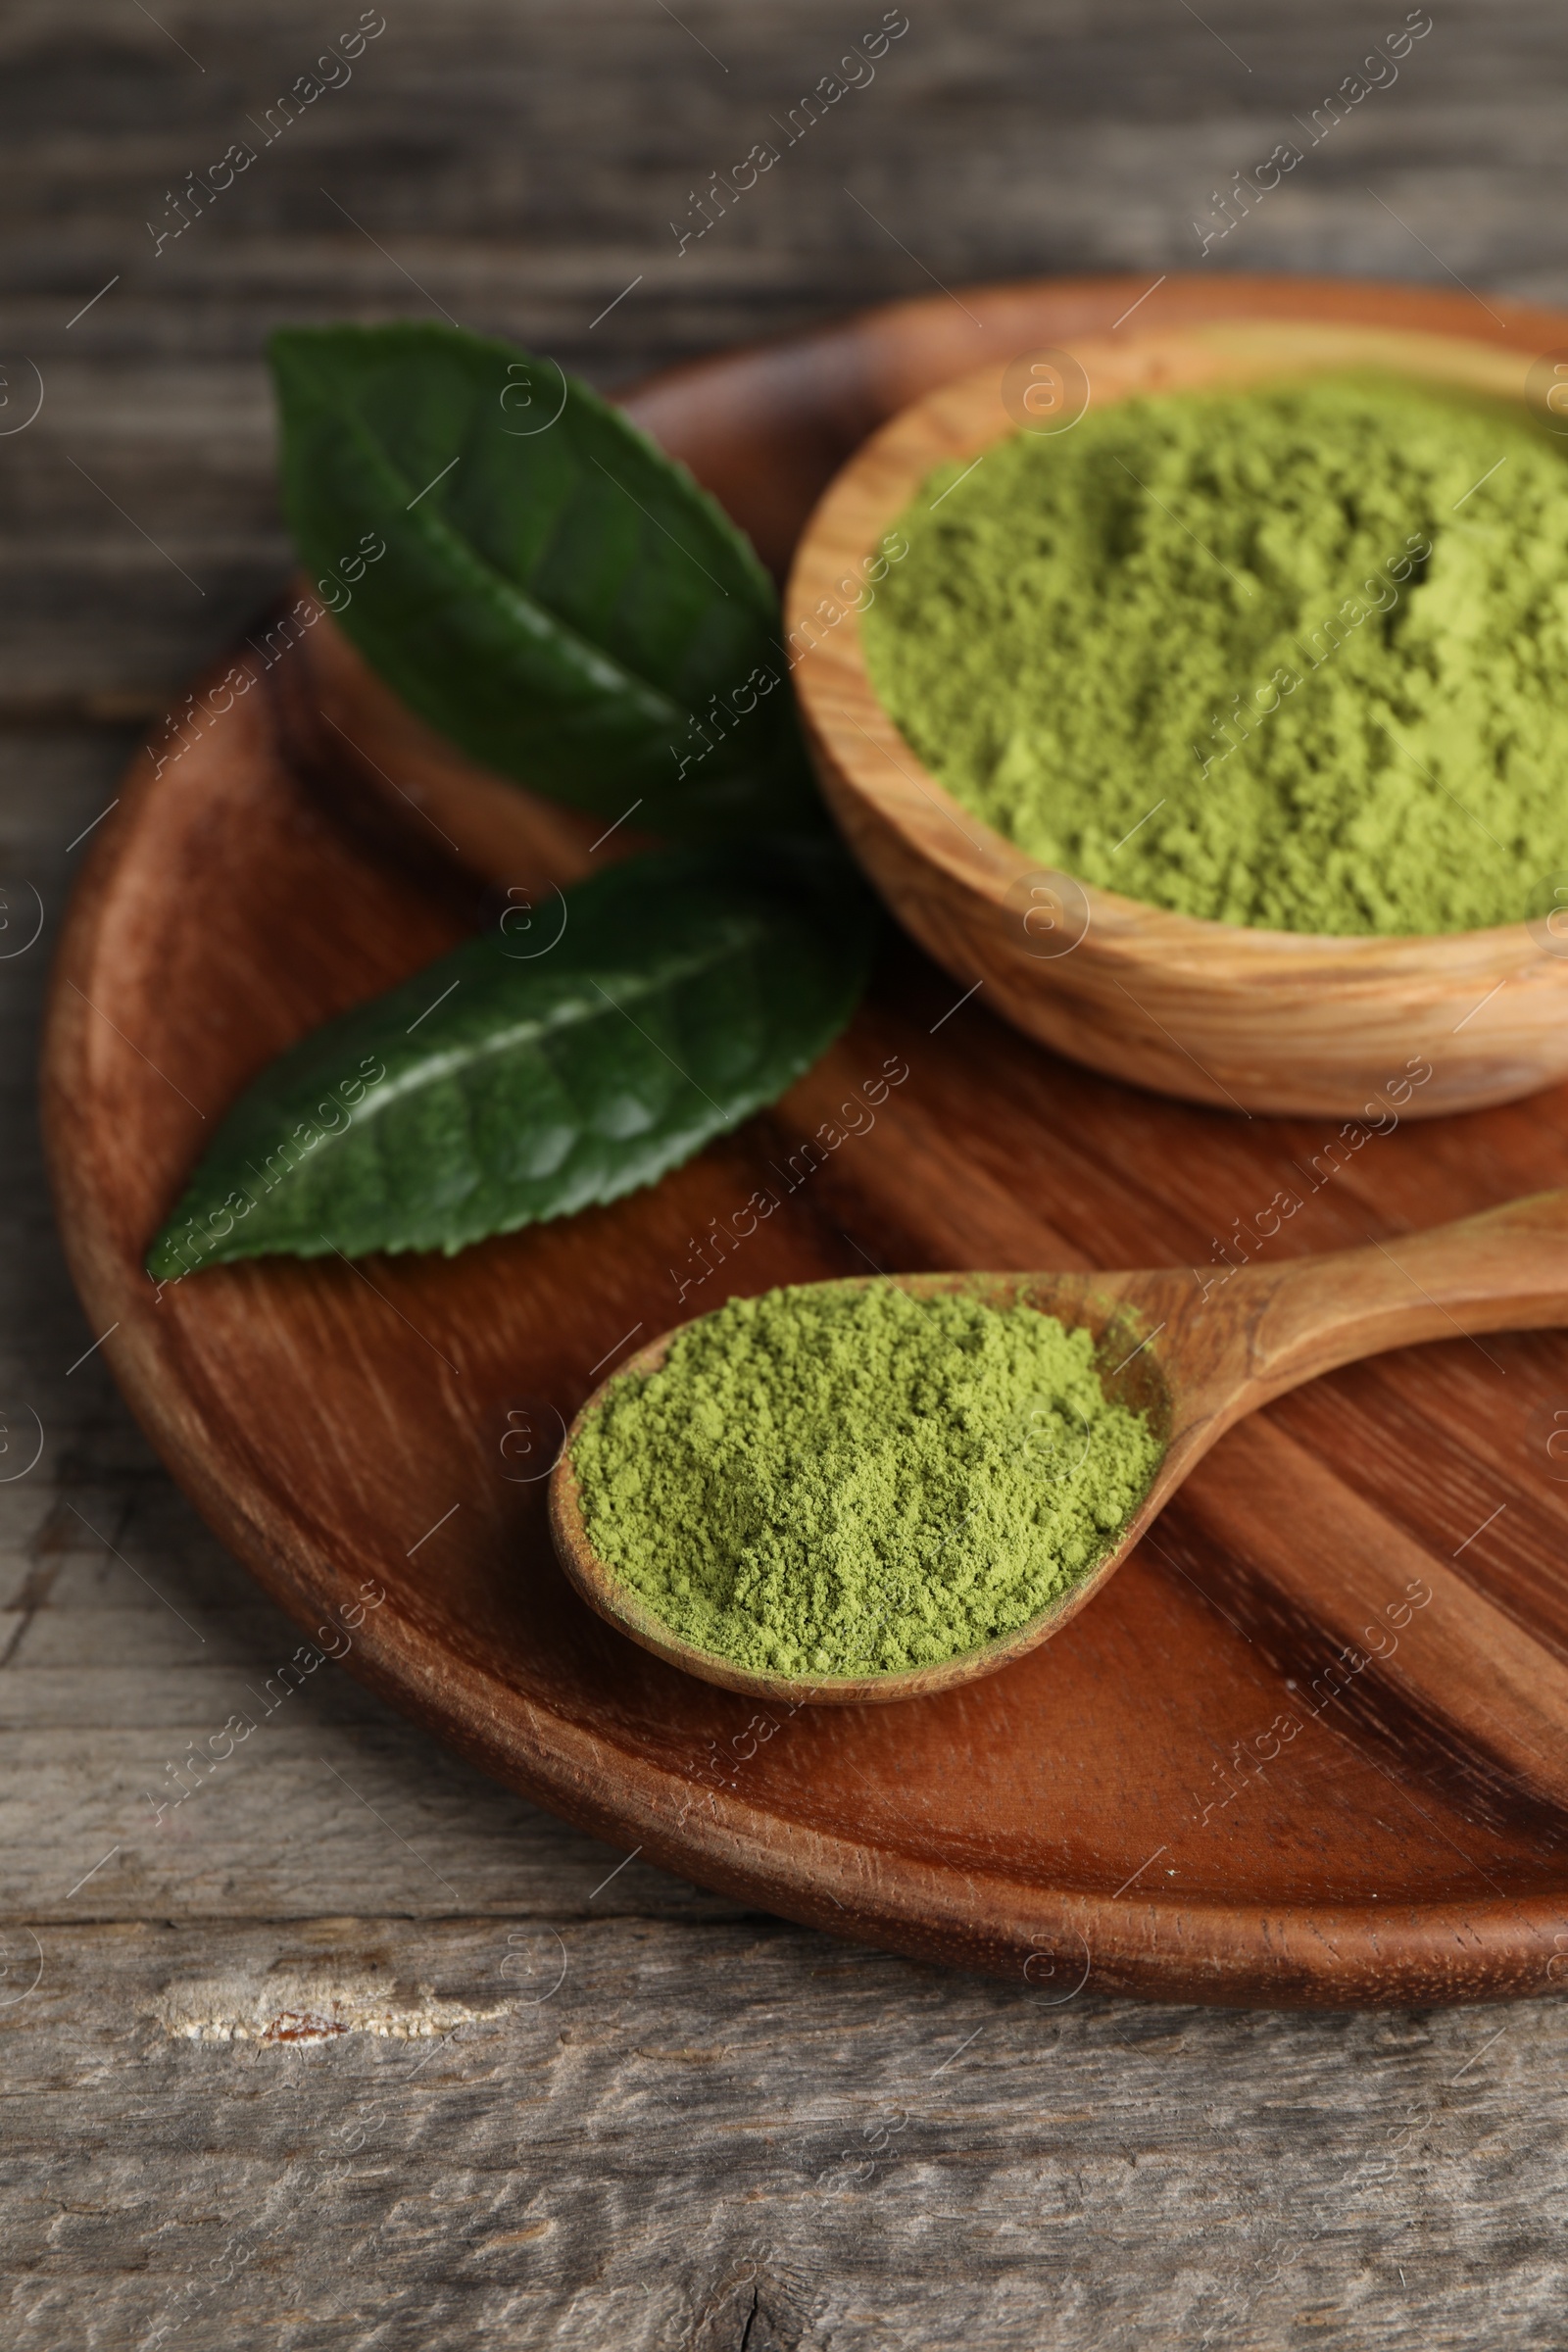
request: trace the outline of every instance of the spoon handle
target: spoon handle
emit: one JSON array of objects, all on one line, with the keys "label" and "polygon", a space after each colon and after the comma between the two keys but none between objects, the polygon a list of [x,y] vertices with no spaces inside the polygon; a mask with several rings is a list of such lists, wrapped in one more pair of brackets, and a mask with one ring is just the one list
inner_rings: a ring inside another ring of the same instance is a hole
[{"label": "spoon handle", "polygon": [[1568,1190],[1531,1196],[1450,1224],[1330,1254],[1239,1269],[1204,1304],[1205,1309],[1226,1301],[1235,1338],[1243,1349],[1244,1411],[1348,1361],[1419,1341],[1568,1324]]}]

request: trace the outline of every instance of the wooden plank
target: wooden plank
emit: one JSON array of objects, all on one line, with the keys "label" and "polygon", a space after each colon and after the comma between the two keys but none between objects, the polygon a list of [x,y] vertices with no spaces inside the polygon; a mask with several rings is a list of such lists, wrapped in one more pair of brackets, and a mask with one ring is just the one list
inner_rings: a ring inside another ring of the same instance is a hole
[{"label": "wooden plank", "polygon": [[[37,1989],[0,2015],[5,2049],[6,2237],[16,2311],[45,2342],[77,2340],[88,2309],[102,2343],[270,2341],[466,2347],[476,2340],[613,2352],[765,2344],[884,2352],[904,2343],[1004,2347],[1340,2341],[1416,2348],[1551,2343],[1561,2308],[1557,2193],[1568,2187],[1568,2010],[1550,2001],[1495,2012],[1307,2019],[1119,2007],[1048,1982],[1031,1994],[936,1973],[778,1927],[365,1917],[329,1921],[46,1929]],[[343,2029],[289,2042],[184,2037],[283,2019],[283,2030]]]},{"label": "wooden plank", "polygon": [[[259,20],[195,0],[169,36],[150,21],[101,20],[78,0],[74,9],[17,12],[3,32],[7,121],[0,188],[13,235],[0,260],[9,353],[31,355],[48,388],[39,421],[0,450],[0,698],[171,692],[259,609],[284,571],[261,343],[278,318],[447,315],[546,350],[604,383],[623,382],[659,364],[946,280],[1097,269],[1349,270],[1563,299],[1568,275],[1542,177],[1555,168],[1567,64],[1549,8],[1457,0],[1383,88],[1313,147],[1300,123],[1358,63],[1372,33],[1355,0],[1263,26],[1244,8],[1204,12],[1214,29],[1159,0],[1119,0],[1094,11],[991,0],[956,17],[914,10],[867,84],[790,139],[790,112],[841,57],[854,24],[823,0],[764,20],[729,2],[682,25],[640,0],[603,0],[567,11],[475,0],[396,8],[344,85],[265,144],[266,109],[320,50],[321,17],[303,0],[273,0]],[[1304,157],[1270,198],[1206,254],[1193,225],[1219,187],[1290,137]],[[242,138],[257,159],[160,252],[147,228],[178,220],[167,197]],[[705,234],[678,248],[697,192],[764,139],[780,158]]]},{"label": "wooden plank", "polygon": [[[595,1892],[626,1857],[514,1797],[380,1710],[360,1723],[291,1696],[294,1719],[272,1718],[239,1687],[218,1693],[201,1724],[147,1725],[149,1674],[121,1708],[65,1728],[33,1723],[0,1736],[0,1781],[12,1793],[0,1810],[0,1911],[33,1921],[224,1915],[237,1900],[254,1917],[306,1918],[364,1908],[387,1897],[389,1879],[411,1917],[522,1909],[531,1915],[737,1918],[747,1907],[698,1889],[639,1860],[625,1867],[598,1900]],[[191,1758],[227,1726],[234,1726],[207,1768]]]}]

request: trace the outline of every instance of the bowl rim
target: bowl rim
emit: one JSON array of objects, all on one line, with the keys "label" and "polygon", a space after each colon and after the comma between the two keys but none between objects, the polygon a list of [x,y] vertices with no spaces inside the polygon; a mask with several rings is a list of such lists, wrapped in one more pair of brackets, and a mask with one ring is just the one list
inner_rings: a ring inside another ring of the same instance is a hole
[{"label": "bowl rim", "polygon": [[[896,830],[908,851],[999,908],[1021,881],[1055,877],[1081,893],[1089,912],[1082,941],[1128,961],[1212,967],[1215,947],[1254,962],[1342,964],[1373,981],[1475,964],[1477,971],[1558,961],[1535,937],[1528,918],[1455,931],[1342,934],[1294,931],[1190,914],[1119,893],[1036,858],[955,796],[920,758],[880,699],[865,661],[854,603],[830,625],[863,685],[875,733],[860,725],[885,770],[874,776],[864,753],[845,753],[836,696],[809,645],[796,660],[796,696],[810,738],[830,752],[839,782]],[[1330,320],[1241,318],[1137,330],[1115,348],[1104,333],[1078,338],[1078,350],[1129,358],[1176,349],[1275,356],[1252,380],[1354,365],[1355,348],[1387,355],[1358,364],[1396,374],[1398,354],[1461,362],[1453,377],[1420,376],[1526,404],[1518,377],[1522,349],[1456,334]],[[999,388],[996,361],[933,385],[865,437],[832,478],[809,514],[791,564],[784,595],[785,645],[810,620],[828,566],[823,538],[849,512],[858,540],[871,500],[862,483],[867,461],[898,460],[901,485],[897,503],[873,502],[885,531],[941,460],[927,457],[915,467],[897,447],[918,417]],[[913,833],[904,819],[904,796],[884,771],[903,766],[906,777],[966,840],[972,826],[982,837],[967,858],[939,834]],[[988,448],[1020,429],[1004,419],[967,438],[968,448]],[[1114,401],[1136,396],[1140,387],[1131,382],[1108,396]],[[1159,389],[1199,390],[1202,378]]]}]

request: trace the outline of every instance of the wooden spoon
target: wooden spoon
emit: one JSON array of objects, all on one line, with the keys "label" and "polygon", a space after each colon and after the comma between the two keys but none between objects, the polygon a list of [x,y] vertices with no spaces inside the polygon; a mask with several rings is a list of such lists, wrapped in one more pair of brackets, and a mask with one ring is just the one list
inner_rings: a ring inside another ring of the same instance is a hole
[{"label": "wooden spoon", "polygon": [[1102,1381],[1108,1397],[1146,1413],[1167,1449],[1143,1504],[1111,1551],[1048,1607],[1006,1637],[929,1666],[818,1681],[748,1670],[684,1642],[592,1551],[583,1522],[571,1451],[588,1418],[619,1380],[652,1372],[663,1359],[672,1331],[641,1350],[591,1395],[571,1426],[549,1486],[551,1522],[558,1557],[574,1588],[601,1616],[659,1656],[710,1683],[782,1702],[846,1704],[911,1697],[970,1681],[1023,1656],[1061,1628],[1118,1567],[1197,1462],[1231,1425],[1272,1398],[1339,1365],[1396,1347],[1436,1339],[1568,1323],[1568,1191],[1534,1196],[1468,1219],[1361,1250],[1223,1270],[1179,1268],[1118,1272],[915,1274],[859,1279],[831,1287],[858,1291],[884,1280],[920,1298],[963,1290],[999,1306],[1023,1301],[1094,1333]]}]

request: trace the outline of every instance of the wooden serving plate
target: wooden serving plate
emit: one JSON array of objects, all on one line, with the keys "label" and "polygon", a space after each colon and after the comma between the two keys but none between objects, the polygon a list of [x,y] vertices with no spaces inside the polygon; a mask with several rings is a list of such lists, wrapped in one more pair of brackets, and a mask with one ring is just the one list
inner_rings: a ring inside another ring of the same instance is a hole
[{"label": "wooden serving plate", "polygon": [[[1542,1992],[1568,1967],[1568,1764],[1538,1724],[1561,1717],[1568,1657],[1568,1342],[1557,1334],[1442,1343],[1347,1369],[1284,1399],[1225,1438],[1107,1590],[1044,1649],[978,1683],[900,1706],[765,1712],[664,1664],[601,1623],[567,1589],[549,1544],[544,1481],[560,1428],[620,1351],[730,1291],[884,1268],[1194,1264],[1217,1282],[1216,1236],[1256,1259],[1378,1239],[1397,1258],[1401,1233],[1568,1180],[1568,1094],[1350,1140],[1327,1120],[1268,1121],[1173,1102],[1087,1073],[999,1024],[900,940],[846,1038],[778,1108],[642,1196],[445,1258],[253,1262],[154,1291],[140,1254],[235,1091],[297,1035],[427,961],[479,919],[478,892],[379,755],[380,783],[318,718],[309,655],[280,659],[175,760],[137,760],[74,903],[56,967],[43,1068],[47,1135],[65,1243],[88,1316],[134,1409],[198,1508],[309,1635],[368,1582],[386,1598],[356,1625],[350,1667],[486,1769],[572,1820],[685,1875],[832,1932],[1007,1976],[1038,2002],[1095,1987],[1236,2003],[1402,2003]],[[1144,289],[1137,280],[1020,285],[909,305],[662,377],[630,404],[745,522],[776,567],[824,481],[865,432],[945,373],[1111,325]],[[1165,281],[1143,307],[1163,323],[1218,315],[1344,318],[1481,334],[1485,312],[1418,289],[1220,278]],[[587,845],[518,824],[529,886],[581,867]],[[1568,319],[1515,309],[1490,336],[1516,349],[1568,348]],[[494,873],[514,845],[465,841],[461,789],[446,804],[458,851]],[[780,1204],[736,1240],[736,1213],[765,1188]],[[792,1183],[806,1137],[839,1138]]]}]

